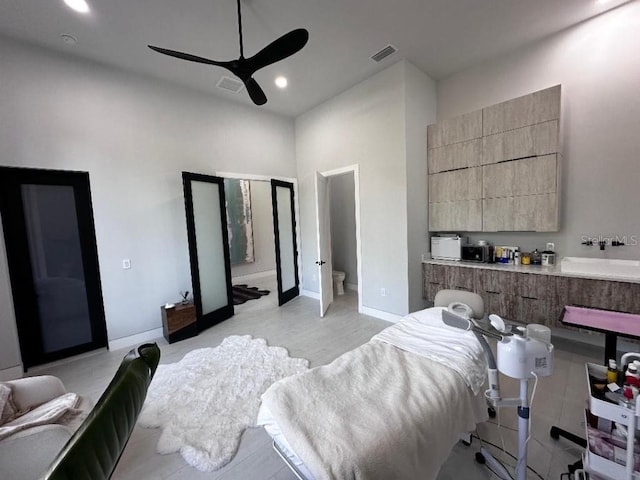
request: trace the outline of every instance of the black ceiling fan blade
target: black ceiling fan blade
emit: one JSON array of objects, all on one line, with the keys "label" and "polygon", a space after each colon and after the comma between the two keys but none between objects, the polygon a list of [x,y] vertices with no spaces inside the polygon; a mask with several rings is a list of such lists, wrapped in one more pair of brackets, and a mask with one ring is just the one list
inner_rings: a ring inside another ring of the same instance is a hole
[{"label": "black ceiling fan blade", "polygon": [[256,54],[246,60],[245,64],[248,70],[252,73],[259,69],[284,59],[294,54],[303,48],[309,40],[309,33],[306,29],[300,28],[292,31],[282,36],[265,47]]},{"label": "black ceiling fan blade", "polygon": [[223,62],[212,60],[197,56],[181,52],[163,48],[150,45],[148,45],[149,48],[157,52],[180,59],[204,64],[211,65],[219,66],[223,67],[228,68],[231,62]]},{"label": "black ceiling fan blade", "polygon": [[243,81],[250,97],[253,102],[257,105],[263,105],[267,102],[267,98],[264,92],[254,78],[250,77]]}]

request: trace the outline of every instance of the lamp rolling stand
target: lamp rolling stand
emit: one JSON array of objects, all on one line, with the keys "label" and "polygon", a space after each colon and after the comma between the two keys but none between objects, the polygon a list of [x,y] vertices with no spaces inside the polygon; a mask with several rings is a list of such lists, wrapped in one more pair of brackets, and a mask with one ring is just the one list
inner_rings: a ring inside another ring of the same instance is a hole
[{"label": "lamp rolling stand", "polygon": [[[496,315],[489,315],[490,322],[497,332],[487,330],[480,327],[467,318],[461,317],[444,309],[442,313],[444,323],[452,327],[473,331],[483,347],[488,363],[488,372],[489,388],[484,394],[492,407],[516,407],[518,416],[518,455],[515,470],[516,480],[526,480],[527,472],[527,445],[530,433],[530,405],[528,391],[528,380],[539,377],[552,375],[553,345],[545,338],[540,338],[532,332],[528,333],[521,331],[509,331],[501,318]],[[502,480],[512,480],[513,478],[502,464],[483,446],[476,456],[478,463],[486,463]],[[500,398],[499,372],[520,381],[518,398]],[[497,365],[492,351],[484,336],[499,340]]]}]

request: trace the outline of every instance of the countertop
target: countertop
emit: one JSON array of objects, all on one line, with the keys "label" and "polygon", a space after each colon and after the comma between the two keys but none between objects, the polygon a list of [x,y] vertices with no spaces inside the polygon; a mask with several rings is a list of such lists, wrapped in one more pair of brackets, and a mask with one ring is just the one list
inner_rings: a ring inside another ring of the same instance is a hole
[{"label": "countertop", "polygon": [[552,266],[528,265],[503,264],[499,263],[487,263],[468,261],[455,261],[447,260],[425,259],[422,263],[429,264],[451,266],[455,266],[469,268],[485,269],[519,273],[539,274],[566,277],[613,281],[629,283],[640,283],[640,279],[635,278],[600,275],[594,275],[562,272],[558,263]]}]

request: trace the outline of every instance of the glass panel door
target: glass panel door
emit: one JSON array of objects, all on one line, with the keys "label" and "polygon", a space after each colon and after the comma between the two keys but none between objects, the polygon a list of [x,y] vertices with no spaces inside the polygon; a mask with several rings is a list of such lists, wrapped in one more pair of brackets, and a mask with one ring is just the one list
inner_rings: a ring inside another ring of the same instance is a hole
[{"label": "glass panel door", "polygon": [[278,286],[278,300],[280,306],[299,295],[299,284],[297,262],[296,228],[293,184],[276,180],[271,180],[274,223],[274,233],[276,249],[276,266]]},{"label": "glass panel door", "polygon": [[23,363],[25,368],[63,358],[108,345],[101,289],[88,173],[0,167],[0,204],[19,341]]},{"label": "glass panel door", "polygon": [[183,172],[183,181],[186,211],[194,301],[197,313],[198,330],[201,331],[232,316],[234,312],[231,282],[231,273],[223,178]]},{"label": "glass panel door", "polygon": [[92,337],[78,226],[73,186],[22,184],[21,190],[33,282],[35,289],[40,329],[42,333],[42,345],[44,353],[49,353],[90,342]]}]

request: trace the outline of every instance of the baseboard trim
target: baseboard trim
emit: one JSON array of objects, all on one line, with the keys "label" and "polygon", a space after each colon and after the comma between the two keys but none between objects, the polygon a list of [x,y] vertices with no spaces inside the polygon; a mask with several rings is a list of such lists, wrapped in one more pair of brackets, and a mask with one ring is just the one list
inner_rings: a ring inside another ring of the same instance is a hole
[{"label": "baseboard trim", "polygon": [[250,274],[236,276],[231,278],[233,283],[237,281],[244,281],[257,279],[272,276],[276,276],[276,270],[270,270],[268,271],[258,272]]},{"label": "baseboard trim", "polygon": [[399,315],[375,309],[369,307],[361,306],[358,312],[367,315],[387,321],[393,323],[400,321],[404,317]]},{"label": "baseboard trim", "polygon": [[140,344],[154,340],[159,338],[163,336],[163,328],[156,328],[158,329],[149,330],[141,333],[119,338],[108,342],[109,346],[109,350],[116,350]]},{"label": "baseboard trim", "polygon": [[344,287],[349,290],[356,291],[358,290],[358,284],[348,283],[344,283]]},{"label": "baseboard trim", "polygon": [[23,365],[21,364],[16,366],[0,370],[0,381],[7,381],[23,377],[24,373]]},{"label": "baseboard trim", "polygon": [[320,294],[316,292],[308,291],[309,290],[300,289],[300,295],[301,295],[312,298],[318,300],[320,300]]}]

